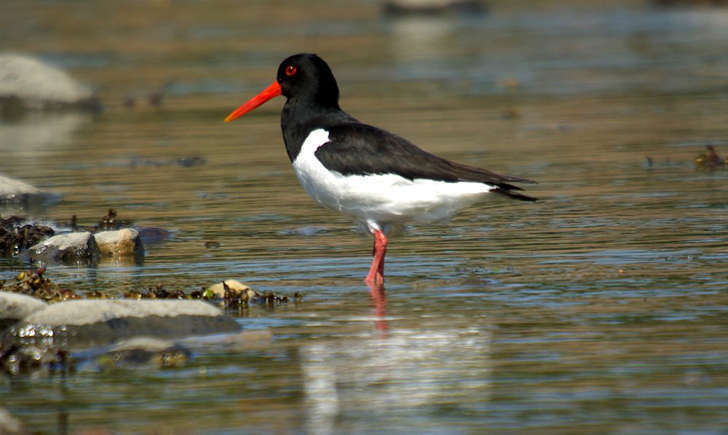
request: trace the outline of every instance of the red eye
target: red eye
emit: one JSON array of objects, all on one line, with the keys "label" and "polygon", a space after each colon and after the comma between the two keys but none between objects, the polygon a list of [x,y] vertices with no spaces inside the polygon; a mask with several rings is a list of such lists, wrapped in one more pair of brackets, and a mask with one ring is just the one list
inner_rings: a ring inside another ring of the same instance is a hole
[{"label": "red eye", "polygon": [[295,66],[290,65],[288,66],[287,66],[285,70],[285,74],[290,77],[296,74],[297,70]]}]

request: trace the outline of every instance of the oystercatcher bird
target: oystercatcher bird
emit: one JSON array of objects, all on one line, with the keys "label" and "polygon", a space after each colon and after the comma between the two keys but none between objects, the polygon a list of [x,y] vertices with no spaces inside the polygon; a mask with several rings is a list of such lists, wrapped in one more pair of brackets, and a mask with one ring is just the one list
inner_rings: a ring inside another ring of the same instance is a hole
[{"label": "oystercatcher bird", "polygon": [[300,183],[310,196],[323,206],[351,216],[363,223],[374,236],[373,260],[365,281],[371,287],[382,286],[387,239],[385,232],[389,227],[410,222],[423,223],[444,220],[491,192],[519,200],[532,201],[536,199],[518,192],[521,188],[512,184],[516,182],[531,183],[531,180],[497,174],[484,169],[448,161],[425,151],[400,136],[360,122],[339,108],[339,87],[328,64],[315,54],[296,54],[285,59],[278,68],[276,79],[270,86],[232,112],[224,121],[229,122],[251,111],[276,96],[283,95],[287,100],[282,110],[281,124],[286,150]]}]

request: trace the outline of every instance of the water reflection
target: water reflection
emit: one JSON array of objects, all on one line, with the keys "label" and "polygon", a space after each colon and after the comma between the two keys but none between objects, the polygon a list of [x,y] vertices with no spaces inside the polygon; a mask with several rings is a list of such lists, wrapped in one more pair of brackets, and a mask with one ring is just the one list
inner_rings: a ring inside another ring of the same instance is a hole
[{"label": "water reflection", "polygon": [[[451,414],[467,415],[482,408],[489,400],[491,388],[490,333],[485,325],[460,328],[443,328],[441,324],[433,323],[431,331],[426,328],[406,329],[394,328],[387,336],[357,337],[352,341],[323,342],[306,345],[301,348],[301,357],[306,409],[306,429],[312,433],[322,433],[409,429],[432,430],[438,428],[429,424],[426,419],[409,427],[401,419],[402,409],[415,409],[424,416],[437,414],[448,408]],[[376,415],[376,419],[367,419],[366,415]],[[355,424],[350,421],[345,416],[354,417]]]},{"label": "water reflection", "polygon": [[386,293],[384,287],[383,282],[368,284],[370,291],[370,295],[374,305],[374,312],[376,317],[375,324],[375,328],[380,331],[386,331],[388,328],[388,324],[386,318]]},{"label": "water reflection", "polygon": [[0,152],[12,159],[40,159],[53,153],[74,146],[73,138],[75,133],[92,120],[92,115],[79,113],[51,113],[47,114],[34,114],[28,115],[19,120],[11,122],[0,122]]}]

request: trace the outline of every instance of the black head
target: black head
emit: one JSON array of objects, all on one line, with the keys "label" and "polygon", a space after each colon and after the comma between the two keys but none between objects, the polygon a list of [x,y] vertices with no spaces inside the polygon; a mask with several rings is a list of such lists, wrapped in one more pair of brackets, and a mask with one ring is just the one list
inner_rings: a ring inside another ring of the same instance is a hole
[{"label": "black head", "polygon": [[289,57],[282,62],[278,69],[276,81],[228,115],[225,121],[229,122],[253,110],[270,99],[283,94],[287,99],[286,107],[305,107],[312,113],[321,111],[340,110],[338,104],[339,90],[335,79],[329,67],[321,58],[314,54],[298,54]]},{"label": "black head", "polygon": [[339,90],[335,79],[331,70],[324,60],[315,54],[302,53],[288,57],[279,66],[276,79],[281,87],[282,95],[289,99],[294,99],[300,102],[306,102],[325,107],[338,108]]}]

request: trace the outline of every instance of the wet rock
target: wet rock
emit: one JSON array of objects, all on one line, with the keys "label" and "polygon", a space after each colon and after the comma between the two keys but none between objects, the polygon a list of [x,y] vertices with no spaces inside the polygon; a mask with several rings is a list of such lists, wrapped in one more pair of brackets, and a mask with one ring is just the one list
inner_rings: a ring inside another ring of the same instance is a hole
[{"label": "wet rock", "polygon": [[0,407],[0,434],[11,435],[23,435],[31,433],[26,430],[22,422],[13,416],[4,408]]},{"label": "wet rock", "polygon": [[0,291],[0,332],[19,320],[24,318],[34,312],[44,309],[48,304],[39,299],[26,295],[12,292]]},{"label": "wet rock", "polygon": [[32,203],[37,203],[46,201],[55,197],[52,193],[43,191],[29,184],[22,181],[5,176],[0,175],[0,205],[22,205],[26,207]]},{"label": "wet rock", "polygon": [[476,0],[390,0],[383,3],[383,12],[388,15],[393,16],[424,15],[441,15],[453,13],[461,14],[478,15],[487,13],[487,6],[480,1]]},{"label": "wet rock", "polygon": [[207,288],[205,292],[207,298],[225,298],[227,294],[229,297],[239,297],[244,296],[249,298],[254,296],[255,292],[248,286],[236,280],[230,279],[212,285]]},{"label": "wet rock", "polygon": [[94,96],[91,90],[79,83],[62,70],[31,57],[15,54],[5,53],[0,55],[0,113],[5,117],[21,117],[26,111],[71,110],[100,111],[102,107],[98,98]]},{"label": "wet rock", "polygon": [[76,232],[72,233],[60,234],[49,238],[33,246],[24,254],[28,256],[29,260],[47,263],[79,264],[84,265],[96,264],[100,257],[100,253],[99,248],[92,234],[88,232]]},{"label": "wet rock", "polygon": [[[249,304],[264,304],[271,308],[277,305],[285,304],[289,302],[289,297],[268,291],[262,293],[254,290],[248,286],[236,280],[226,280],[212,285],[200,292],[192,292],[190,296],[193,298],[199,298],[207,300],[220,302],[226,308],[244,308],[249,306]],[[294,299],[296,303],[301,302],[303,297],[298,291],[294,295]]]},{"label": "wet rock", "polygon": [[47,226],[34,223],[28,221],[24,218],[16,216],[10,216],[6,218],[0,218],[0,256],[8,257],[17,255],[23,250],[40,242],[41,240],[54,234],[53,229]]},{"label": "wet rock", "polygon": [[36,195],[40,193],[40,190],[30,184],[4,176],[0,175],[0,197],[4,201],[8,201],[15,200],[23,196],[32,195]]},{"label": "wet rock", "polygon": [[233,318],[223,315],[221,310],[205,302],[188,300],[78,300],[62,302],[50,305],[45,309],[33,313],[8,330],[6,337],[17,340],[52,340],[57,345],[62,345],[67,348],[84,348],[110,344],[121,339],[139,336],[169,338],[240,331],[240,326]]},{"label": "wet rock", "polygon": [[109,258],[119,258],[124,257],[140,259],[144,256],[144,248],[138,231],[131,228],[125,228],[120,230],[108,231],[104,231],[94,234],[94,238],[97,244],[99,250],[102,257]]},{"label": "wet rock", "polygon": [[130,339],[122,340],[115,344],[108,352],[97,359],[97,364],[103,368],[112,369],[169,368],[184,366],[191,358],[192,353],[186,348],[171,341],[148,337],[136,337]]}]

